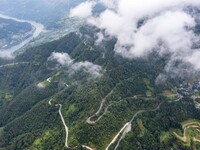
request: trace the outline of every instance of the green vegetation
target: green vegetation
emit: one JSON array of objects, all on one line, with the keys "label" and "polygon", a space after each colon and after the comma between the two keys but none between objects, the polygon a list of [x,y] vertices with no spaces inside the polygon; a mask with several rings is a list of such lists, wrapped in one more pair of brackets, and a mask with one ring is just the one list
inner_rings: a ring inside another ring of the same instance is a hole
[{"label": "green vegetation", "polygon": [[[140,115],[139,119],[141,119],[144,127],[148,130],[145,132],[144,136],[140,137],[141,127],[137,124],[132,124],[132,130],[125,138],[121,143],[119,149],[123,149],[121,148],[128,149],[160,149],[164,150],[169,148],[178,149],[189,149],[193,147],[192,144],[189,148],[183,144],[175,137],[173,133],[174,129],[181,130],[182,128],[181,122],[185,121],[189,118],[195,118],[199,120],[199,111],[195,110],[193,105],[192,102],[187,100],[188,99],[183,99],[182,101],[173,103],[167,103],[167,102],[162,105],[160,111],[159,111],[155,113],[144,113]],[[130,141],[132,142],[127,142]]]},{"label": "green vegetation", "polygon": [[[65,137],[65,130],[58,111],[59,107],[54,106],[57,104],[62,104],[62,114],[69,129],[69,149],[80,149],[83,144],[96,149],[101,150],[106,148],[113,138],[126,123],[140,110],[150,110],[154,109],[160,104],[160,108],[155,111],[144,112],[138,115],[132,123],[132,130],[126,134],[119,145],[118,149],[128,150],[135,149],[139,150],[148,149],[159,149],[163,150],[170,149],[188,149],[188,147],[182,144],[171,132],[173,130],[182,131],[181,123],[190,118],[200,120],[200,111],[194,107],[194,103],[189,97],[185,97],[178,102],[168,102],[167,98],[163,93],[173,94],[177,93],[172,91],[166,92],[167,89],[173,89],[178,82],[168,82],[163,85],[155,86],[155,80],[165,65],[165,59],[159,57],[155,54],[150,55],[148,59],[139,59],[127,60],[115,54],[113,48],[116,40],[105,41],[104,45],[99,46],[95,46],[94,42],[97,29],[89,27],[85,27],[80,29],[82,36],[76,33],[71,33],[61,39],[32,48],[28,49],[23,53],[17,55],[14,62],[30,62],[27,64],[20,64],[13,66],[0,68],[0,97],[1,95],[0,104],[0,147],[6,149],[12,150],[25,149],[39,149],[46,150],[51,149],[60,150],[64,149]],[[82,70],[73,72],[67,66],[61,66],[56,62],[48,59],[52,52],[61,52],[68,53],[76,62],[83,61],[88,61],[102,66],[104,71],[100,78],[93,78],[86,72]],[[107,97],[99,114],[91,119],[95,119],[104,114],[97,123],[92,125],[87,123],[87,118],[96,113],[99,108],[103,98]],[[43,88],[38,87],[39,82],[45,87]],[[1,64],[10,63],[5,61],[0,61]],[[112,144],[112,147],[116,145],[118,141]],[[106,58],[101,57],[103,52]],[[107,106],[108,108],[105,114],[104,113]],[[113,91],[109,96],[106,95]],[[190,145],[190,149],[194,145]]]},{"label": "green vegetation", "polygon": [[160,142],[168,142],[168,141],[171,137],[171,133],[169,132],[163,132],[165,131],[161,132],[160,137]]},{"label": "green vegetation", "polygon": [[183,132],[183,136],[175,131],[173,133],[176,137],[178,139],[184,143],[184,145],[188,146],[189,147],[191,146],[191,142],[195,142],[193,143],[198,144],[196,143],[200,144],[200,121],[194,120],[189,120],[187,121],[182,123]]},{"label": "green vegetation", "polygon": [[144,133],[148,131],[145,130],[147,130],[144,126],[142,120],[141,119],[137,119],[137,122],[139,129],[140,127],[141,133],[140,135],[143,136],[146,134]]},{"label": "green vegetation", "polygon": [[167,90],[163,91],[162,95],[166,97],[169,101],[172,101],[178,99],[178,94],[176,89],[169,89],[171,90]]},{"label": "green vegetation", "polygon": [[151,97],[154,91],[154,90],[149,79],[145,78],[144,81],[146,85],[148,90],[147,89],[146,95],[147,97]]},{"label": "green vegetation", "polygon": [[3,127],[1,127],[0,130],[0,137],[4,136],[3,135]]},{"label": "green vegetation", "polygon": [[57,130],[55,129],[51,129],[53,130],[48,130],[40,136],[34,140],[33,144],[29,147],[29,149],[33,149],[34,150],[34,149],[41,150],[45,148],[43,145],[48,144],[49,141],[54,140],[56,139],[53,139],[57,136],[59,136],[59,134]]}]

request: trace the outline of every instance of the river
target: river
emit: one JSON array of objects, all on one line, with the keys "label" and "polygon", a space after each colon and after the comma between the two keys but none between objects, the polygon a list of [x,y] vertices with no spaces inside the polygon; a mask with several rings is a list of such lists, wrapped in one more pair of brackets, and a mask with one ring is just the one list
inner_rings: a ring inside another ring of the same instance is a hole
[{"label": "river", "polygon": [[20,43],[19,44],[7,49],[0,49],[0,57],[12,57],[12,53],[21,48],[28,43],[33,39],[37,37],[43,32],[45,28],[43,24],[39,23],[38,23],[34,21],[19,19],[13,17],[7,16],[3,14],[0,14],[0,18],[6,19],[10,19],[18,22],[25,22],[31,24],[33,28],[33,32],[32,36],[26,39]]}]

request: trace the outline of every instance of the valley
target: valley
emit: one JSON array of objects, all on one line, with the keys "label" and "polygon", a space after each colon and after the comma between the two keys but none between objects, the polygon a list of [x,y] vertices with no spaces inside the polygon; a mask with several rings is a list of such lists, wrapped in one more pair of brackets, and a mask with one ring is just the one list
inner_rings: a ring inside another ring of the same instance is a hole
[{"label": "valley", "polygon": [[18,43],[31,36],[33,30],[31,25],[27,23],[20,23],[13,20],[0,18],[0,23],[1,21],[0,28],[0,34],[1,32],[0,41],[0,49],[5,49],[18,44]]},{"label": "valley", "polygon": [[[21,23],[25,23],[30,26],[30,24],[32,29],[31,29],[30,33],[27,33],[28,35],[23,38],[15,44],[13,45],[14,44],[9,44],[7,43],[12,43],[14,42],[9,40],[0,50],[0,55],[4,56],[2,57],[7,57],[2,55],[4,55],[3,53],[5,52],[8,57],[11,57],[11,54],[17,50],[18,50],[24,46],[32,40],[40,35],[44,30],[44,26],[42,24],[32,21],[19,19],[8,16],[1,14],[0,13],[0,18],[8,20],[10,20]],[[5,45],[9,45],[8,48]],[[22,33],[25,34],[26,34],[26,33]]]},{"label": "valley", "polygon": [[128,0],[35,0],[0,0],[0,150],[200,150],[200,41],[200,0]]}]

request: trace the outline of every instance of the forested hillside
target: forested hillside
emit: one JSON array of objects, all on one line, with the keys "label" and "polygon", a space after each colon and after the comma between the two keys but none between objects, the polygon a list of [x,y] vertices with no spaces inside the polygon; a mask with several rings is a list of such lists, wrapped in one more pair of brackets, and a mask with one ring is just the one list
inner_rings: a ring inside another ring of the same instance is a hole
[{"label": "forested hillside", "polygon": [[179,150],[200,149],[200,144],[198,141],[200,133],[198,129],[190,130],[191,134],[189,145],[182,142],[175,133],[181,136],[183,133],[182,123],[189,120],[200,121],[200,109],[197,109],[194,102],[189,95],[182,94],[178,87],[183,82],[182,79],[169,79],[164,83],[156,84],[156,79],[163,70],[166,63],[167,57],[160,57],[157,53],[153,53],[145,58],[126,59],[118,55],[113,51],[116,39],[112,38],[106,40],[100,45],[96,45],[96,34],[99,30],[93,27],[87,26],[80,28],[79,32],[71,33],[61,39],[35,47],[31,48],[20,54],[12,61],[0,60],[0,150],[19,150],[23,149],[32,150],[39,149],[44,150],[79,149],[90,149],[104,150],[117,149],[126,150],[136,149],[141,150],[174,149]]}]

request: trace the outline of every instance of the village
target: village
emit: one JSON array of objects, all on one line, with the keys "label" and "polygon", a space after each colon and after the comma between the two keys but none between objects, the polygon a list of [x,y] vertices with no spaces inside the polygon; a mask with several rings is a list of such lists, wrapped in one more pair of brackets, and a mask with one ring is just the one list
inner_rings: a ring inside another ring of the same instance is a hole
[{"label": "village", "polygon": [[196,108],[199,109],[200,109],[200,80],[198,81],[196,81],[192,83],[183,82],[182,85],[181,83],[177,91],[179,93],[184,96],[189,96],[194,102]]}]

